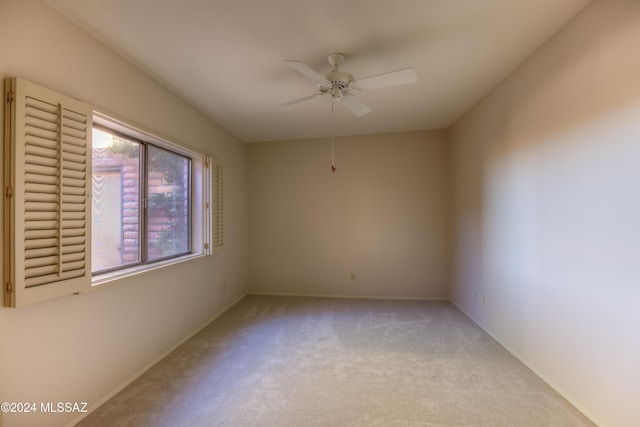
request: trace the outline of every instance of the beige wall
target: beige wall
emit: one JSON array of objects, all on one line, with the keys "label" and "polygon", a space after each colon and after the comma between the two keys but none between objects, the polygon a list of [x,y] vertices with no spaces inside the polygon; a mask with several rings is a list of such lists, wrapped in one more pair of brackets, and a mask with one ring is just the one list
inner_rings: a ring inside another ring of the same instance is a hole
[{"label": "beige wall", "polygon": [[[27,0],[1,0],[0,5],[0,78],[18,76],[85,101],[177,142],[219,157],[225,166],[225,249],[222,254],[196,260],[125,280],[115,285],[76,296],[65,297],[19,309],[0,308],[0,401],[48,402],[69,401],[86,401],[93,404],[203,324],[230,303],[245,293],[247,280],[246,181],[246,146],[215,125],[167,90],[39,1]],[[75,415],[24,415],[4,414],[4,426],[58,426],[67,424]]]},{"label": "beige wall", "polygon": [[[249,180],[250,291],[266,293],[286,293],[308,295],[337,295],[415,298],[447,298],[450,231],[449,214],[450,152],[444,131],[421,132],[337,138],[336,143],[336,173],[330,172],[330,141],[325,139],[251,144],[249,148]],[[351,279],[351,273],[355,273],[355,281]]]},{"label": "beige wall", "polygon": [[640,426],[640,175],[640,1],[604,1],[591,4],[453,127],[450,134],[454,145],[455,231],[455,278],[451,293],[453,300],[487,330],[602,426]]}]

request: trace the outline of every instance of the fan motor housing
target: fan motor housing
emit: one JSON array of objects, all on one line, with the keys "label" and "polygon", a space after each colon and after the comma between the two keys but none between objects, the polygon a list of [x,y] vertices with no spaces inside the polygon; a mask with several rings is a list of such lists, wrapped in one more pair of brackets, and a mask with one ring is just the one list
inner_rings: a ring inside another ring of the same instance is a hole
[{"label": "fan motor housing", "polygon": [[318,87],[323,93],[330,92],[334,98],[341,97],[347,94],[351,90],[355,80],[353,76],[349,73],[340,71],[332,71],[325,74],[325,78],[331,82],[331,87]]}]

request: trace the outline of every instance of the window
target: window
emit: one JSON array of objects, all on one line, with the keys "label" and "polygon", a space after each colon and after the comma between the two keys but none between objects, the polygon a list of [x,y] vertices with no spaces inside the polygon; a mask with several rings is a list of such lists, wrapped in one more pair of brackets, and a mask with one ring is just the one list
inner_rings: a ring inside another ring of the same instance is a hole
[{"label": "window", "polygon": [[222,166],[208,157],[94,111],[90,105],[18,78],[5,80],[4,161],[3,288],[4,306],[17,307],[90,289],[94,285],[126,275],[139,273],[149,269],[220,251],[223,243]]},{"label": "window", "polygon": [[94,113],[93,120],[92,167],[92,272],[94,285],[125,275],[142,271],[192,256],[212,254],[222,250],[222,170],[219,162],[151,134],[99,113]]},{"label": "window", "polygon": [[94,126],[93,134],[92,163],[93,167],[92,182],[92,251],[93,255],[92,270],[94,274],[139,264],[144,264],[191,254],[192,206],[191,183],[192,179],[191,158],[175,152],[119,133],[101,126]]}]

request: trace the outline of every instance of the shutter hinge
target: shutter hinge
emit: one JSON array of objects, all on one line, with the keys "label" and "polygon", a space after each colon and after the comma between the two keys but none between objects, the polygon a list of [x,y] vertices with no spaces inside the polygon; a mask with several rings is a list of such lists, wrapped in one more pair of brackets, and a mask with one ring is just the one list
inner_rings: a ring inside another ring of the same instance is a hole
[{"label": "shutter hinge", "polygon": [[209,168],[209,162],[207,161],[206,160],[203,164],[205,168]]},{"label": "shutter hinge", "polygon": [[6,188],[6,192],[5,194],[6,198],[12,198],[14,193],[13,187],[11,186],[7,186]]},{"label": "shutter hinge", "polygon": [[208,243],[204,243],[204,249],[208,250],[209,249],[209,245]]},{"label": "shutter hinge", "polygon": [[7,282],[6,285],[6,293],[9,294],[13,293],[13,283],[11,282]]},{"label": "shutter hinge", "polygon": [[7,94],[6,101],[7,103],[11,103],[11,102],[15,101],[15,93],[12,91],[8,91]]}]

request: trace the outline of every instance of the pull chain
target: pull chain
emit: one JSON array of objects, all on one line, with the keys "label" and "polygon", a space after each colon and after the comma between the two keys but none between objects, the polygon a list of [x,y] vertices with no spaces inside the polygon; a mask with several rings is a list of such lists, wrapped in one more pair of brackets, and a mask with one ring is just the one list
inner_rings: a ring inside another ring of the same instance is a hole
[{"label": "pull chain", "polygon": [[334,108],[334,100],[332,97],[331,102],[331,122],[332,130],[331,128],[332,133],[331,148],[331,170],[334,174],[335,173],[337,169],[335,166],[335,131]]}]

